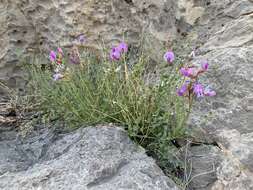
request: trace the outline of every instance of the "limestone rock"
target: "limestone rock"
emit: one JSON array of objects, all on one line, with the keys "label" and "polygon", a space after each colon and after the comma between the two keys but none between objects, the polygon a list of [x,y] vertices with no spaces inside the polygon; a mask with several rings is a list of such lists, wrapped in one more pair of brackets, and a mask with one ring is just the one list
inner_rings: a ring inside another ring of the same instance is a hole
[{"label": "limestone rock", "polygon": [[0,156],[0,189],[5,190],[30,190],[34,189],[47,190],[79,190],[90,189],[95,190],[136,189],[154,190],[152,189],[163,190],[179,190],[174,182],[164,175],[160,168],[156,165],[154,160],[146,155],[144,150],[137,146],[130,140],[125,132],[119,128],[106,126],[81,128],[68,134],[58,134],[50,130],[42,131],[34,136],[24,140],[16,140],[2,141],[0,144],[1,151]]},{"label": "limestone rock", "polygon": [[[189,40],[196,41],[196,45],[200,46],[196,62],[202,59],[209,59],[210,68],[206,75],[200,80],[205,84],[209,84],[218,92],[216,97],[198,101],[195,105],[189,123],[191,127],[199,131],[204,131],[207,139],[205,143],[210,144],[215,141],[220,147],[219,152],[214,148],[193,150],[193,154],[203,153],[202,159],[191,157],[201,164],[194,164],[193,171],[197,173],[206,171],[210,163],[205,164],[207,158],[221,158],[220,163],[215,168],[215,176],[195,178],[191,185],[196,189],[229,190],[246,189],[252,189],[253,164],[252,159],[253,151],[251,146],[253,129],[253,63],[253,0],[247,0],[164,0],[89,0],[85,1],[79,0],[72,1],[68,0],[33,0],[27,1],[1,0],[0,5],[0,65],[0,81],[7,81],[9,86],[18,86],[22,88],[22,79],[25,74],[20,72],[19,61],[24,54],[40,52],[46,56],[48,51],[57,44],[64,47],[69,47],[78,34],[84,34],[88,39],[86,46],[94,49],[98,48],[96,41],[103,38],[107,44],[111,44],[122,39],[122,32],[130,43],[135,43],[143,33],[149,34],[155,39],[152,43],[153,50],[157,49],[156,39],[162,42],[176,38],[177,34],[187,33]],[[35,187],[42,184],[50,185],[50,178],[58,179],[63,168],[63,176],[58,180],[64,182],[66,175],[65,171],[78,171],[86,177],[92,169],[78,170],[73,163],[79,163],[80,160],[64,159],[70,156],[69,150],[73,155],[77,155],[78,148],[72,148],[77,145],[91,147],[90,143],[84,144],[77,140],[76,145],[64,148],[63,139],[74,139],[75,134],[66,135],[58,141],[54,141],[55,136],[50,133],[43,137],[39,135],[29,143],[34,148],[28,147],[28,152],[24,151],[24,144],[17,146],[8,138],[4,137],[3,134],[13,134],[9,129],[4,129],[0,138],[10,142],[0,145],[7,154],[0,154],[7,162],[0,160],[0,173],[4,173],[0,179],[0,187],[4,184],[10,185],[10,189],[15,187],[11,185],[12,176],[16,175],[16,184],[22,184],[29,188],[33,180]],[[134,181],[132,170],[125,171],[125,165],[119,160],[109,161],[104,170],[110,176],[115,170],[111,168],[119,168],[119,175],[123,173]],[[91,188],[100,188],[101,184],[97,184],[97,180],[103,171],[95,164],[94,169],[97,173],[84,179],[86,185],[89,183],[98,185]],[[133,166],[138,170],[137,175],[144,175],[146,180],[147,174],[139,174],[140,168],[146,165],[142,163]],[[86,138],[84,130],[93,131],[97,129],[87,129],[79,131],[76,135],[78,140],[80,132]],[[100,133],[97,133],[98,137],[90,136],[98,143],[97,138],[102,138]],[[132,158],[140,159],[139,153],[134,153]],[[116,180],[119,176],[109,180],[118,186]],[[53,170],[44,166],[51,166],[60,170]],[[28,156],[22,161],[21,153]],[[108,151],[116,147],[107,145]],[[103,185],[107,185],[107,180],[103,180]],[[52,140],[55,144],[48,147]],[[43,142],[36,145],[38,139]],[[129,158],[129,163],[136,163]],[[100,153],[101,158],[107,159],[110,157],[103,157]],[[198,138],[203,140],[203,134]],[[129,154],[123,151],[124,156]],[[121,148],[115,150],[122,152]],[[58,147],[55,143],[62,144]],[[61,151],[67,151],[66,155]],[[8,161],[10,157],[15,159]],[[39,169],[41,173],[35,172]],[[64,162],[64,166],[59,165]],[[6,173],[9,169],[11,173]],[[110,132],[108,138],[111,138]],[[74,184],[78,185],[80,181]]]},{"label": "limestone rock", "polygon": [[187,176],[188,174],[188,180],[186,181],[190,182],[189,187],[189,189],[204,190],[210,189],[217,180],[217,176],[216,172],[218,168],[220,166],[223,159],[223,155],[219,148],[211,145],[201,145],[197,146],[189,147],[188,153],[184,151],[183,158],[184,156],[187,161],[187,165],[188,169],[186,173]]},{"label": "limestone rock", "polygon": [[0,23],[2,27],[0,29],[0,81],[5,81],[9,86],[23,88],[22,78],[25,76],[21,71],[20,66],[21,62],[27,62],[22,58],[35,53],[41,53],[46,58],[50,49],[58,45],[67,48],[69,48],[78,35],[83,34],[87,37],[86,47],[93,49],[97,49],[101,47],[97,42],[103,40],[109,46],[125,38],[130,43],[137,42],[144,33],[152,35],[152,37],[162,41],[175,38],[176,30],[175,21],[175,13],[176,5],[173,0],[154,0],[150,1],[142,0],[85,0],[87,1],[79,0],[33,0],[29,1],[23,0],[18,1],[14,0],[2,0],[0,4]]},{"label": "limestone rock", "polygon": [[194,4],[194,0],[179,0],[178,3],[178,10],[177,17],[180,17],[178,18],[179,20],[182,16],[186,23],[187,23],[191,25],[194,25],[197,20],[201,18],[204,13],[205,9],[205,8],[201,6],[197,6]]},{"label": "limestone rock", "polygon": [[253,16],[252,11],[253,5],[253,1],[249,0],[235,1],[237,0],[225,1],[210,1],[210,5],[194,30],[198,35],[198,39],[202,41],[202,45],[198,56],[196,62],[198,62],[202,59],[208,59],[210,64],[210,68],[206,75],[200,78],[202,83],[208,84],[217,91],[217,96],[213,98],[208,98],[200,100],[195,104],[190,120],[190,126],[198,130],[205,131],[205,135],[210,139],[218,143],[221,148],[222,156],[222,162],[216,171],[217,181],[209,188],[213,190],[232,190],[243,189],[247,190],[252,189],[253,183],[252,177],[253,165],[252,157],[253,153],[252,147],[253,119],[252,99],[253,95],[253,50]]}]

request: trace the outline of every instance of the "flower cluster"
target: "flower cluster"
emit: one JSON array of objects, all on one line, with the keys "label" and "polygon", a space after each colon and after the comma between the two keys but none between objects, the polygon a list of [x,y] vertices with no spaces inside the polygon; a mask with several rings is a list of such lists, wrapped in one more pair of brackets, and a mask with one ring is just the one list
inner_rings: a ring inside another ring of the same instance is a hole
[{"label": "flower cluster", "polygon": [[[49,58],[51,62],[55,67],[53,76],[53,80],[57,81],[65,77],[66,77],[66,75],[65,71],[69,69],[65,67],[64,62],[64,54],[62,48],[58,47],[56,51],[51,50],[49,56]],[[86,38],[85,38],[84,34],[80,34],[73,43],[73,47],[71,49],[69,56],[69,62],[73,64],[80,64],[80,56],[77,44],[82,45],[86,42]]]},{"label": "flower cluster", "polygon": [[[180,73],[186,78],[187,78],[183,85],[177,90],[177,95],[187,97],[192,101],[193,96],[199,97],[210,96],[215,96],[216,92],[209,87],[210,86],[204,87],[198,80],[199,75],[207,71],[209,67],[208,61],[204,61],[201,63],[201,67],[191,66],[185,66],[180,68]],[[63,62],[64,54],[62,49],[58,47],[57,52],[51,50],[49,58],[51,62],[56,64],[56,68],[53,77],[54,80],[58,80],[64,77],[62,73],[65,69]],[[118,46],[112,48],[110,52],[110,59],[113,61],[119,61],[124,54],[128,52],[128,46],[125,42],[121,42]],[[80,64],[80,56],[77,45],[72,47],[71,52],[69,57],[70,62],[74,64]],[[169,50],[164,54],[164,60],[171,66],[175,59],[175,55],[173,51]],[[83,44],[86,40],[83,34],[78,37],[78,41]],[[195,58],[195,51],[191,52],[191,57]],[[127,79],[127,69],[125,66],[125,73]]]},{"label": "flower cluster", "polygon": [[122,55],[125,53],[127,53],[128,49],[128,45],[124,42],[121,42],[117,47],[113,47],[111,50],[110,55],[110,59],[113,61],[118,61],[120,60]]},{"label": "flower cluster", "polygon": [[52,50],[50,52],[49,58],[52,63],[55,63],[59,65],[63,64],[63,60],[64,54],[62,48],[58,47],[60,48],[57,48],[57,52],[56,52]]},{"label": "flower cluster", "polygon": [[216,94],[216,92],[209,87],[205,87],[200,83],[198,82],[198,78],[200,74],[206,72],[208,69],[209,65],[207,61],[203,61],[201,64],[201,68],[198,68],[194,66],[188,67],[183,67],[180,69],[180,73],[185,77],[190,78],[177,90],[177,94],[180,96],[185,96],[189,98],[194,95],[196,95],[199,99],[199,97],[210,96],[215,96]]},{"label": "flower cluster", "polygon": [[49,57],[50,61],[54,64],[56,64],[55,70],[54,71],[55,73],[53,75],[53,80],[57,81],[58,80],[64,77],[64,75],[60,73],[65,69],[65,67],[63,63],[64,54],[62,48],[58,47],[60,48],[57,48],[57,52],[56,52],[52,50],[50,52]]},{"label": "flower cluster", "polygon": [[180,70],[181,74],[186,77],[188,77],[192,79],[196,79],[201,73],[203,73],[208,70],[209,65],[207,61],[203,61],[201,65],[201,68],[197,68],[193,66],[191,67],[182,67]]}]

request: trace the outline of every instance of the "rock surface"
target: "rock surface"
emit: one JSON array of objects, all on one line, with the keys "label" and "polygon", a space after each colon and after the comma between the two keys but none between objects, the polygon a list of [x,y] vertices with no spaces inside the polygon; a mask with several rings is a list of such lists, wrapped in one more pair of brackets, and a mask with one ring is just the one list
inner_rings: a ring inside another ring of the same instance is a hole
[{"label": "rock surface", "polygon": [[219,167],[223,158],[219,148],[211,145],[199,145],[201,146],[197,146],[189,147],[188,150],[186,157],[187,161],[188,171],[188,181],[192,183],[189,184],[189,189],[194,189],[205,190],[213,186],[213,184],[217,181],[216,168]]},{"label": "rock surface", "polygon": [[33,0],[29,1],[23,0],[18,1],[14,0],[2,0],[0,4],[0,23],[2,27],[0,29],[0,81],[6,81],[9,86],[21,86],[23,74],[20,69],[20,60],[27,52],[34,53],[39,52],[44,53],[47,57],[49,50],[57,45],[64,47],[69,47],[79,34],[83,34],[87,37],[86,46],[92,49],[96,49],[100,47],[97,42],[103,39],[105,43],[111,46],[113,42],[119,41],[123,39],[123,35],[130,43],[137,42],[143,33],[152,35],[155,38],[164,41],[170,39],[174,39],[176,32],[175,4],[173,0],[154,0],[150,1],[140,0],[85,0],[87,1],[79,0]]},{"label": "rock surface", "polygon": [[[21,78],[25,75],[20,70],[18,62],[19,56],[28,52],[46,52],[56,44],[67,48],[78,34],[85,34],[88,39],[86,46],[92,48],[98,48],[95,41],[103,38],[108,45],[121,39],[124,32],[130,43],[136,42],[143,31],[158,40],[165,41],[181,36],[187,36],[187,40],[195,42],[199,49],[196,60],[208,59],[210,64],[209,72],[201,79],[203,83],[211,85],[217,92],[217,97],[203,100],[196,103],[189,122],[190,126],[205,133],[197,137],[210,148],[194,147],[189,158],[194,163],[192,176],[199,176],[192,179],[191,188],[198,190],[253,190],[253,150],[251,146],[253,135],[253,23],[253,0],[180,0],[176,1],[170,0],[89,0],[85,1],[79,0],[72,1],[68,0],[46,0],[42,1],[36,0],[27,1],[1,0],[0,5],[0,21],[1,25],[0,32],[0,80],[4,80],[11,86],[21,86]],[[40,155],[43,148],[33,147],[39,152],[33,153],[24,159],[21,155],[22,151],[17,153],[16,145],[3,144],[1,149],[10,151],[11,157],[17,157],[16,161],[5,163],[2,160],[1,171],[23,172],[26,167],[41,160]],[[215,171],[209,175],[199,175],[209,171],[212,159],[219,158],[215,166]],[[31,176],[35,174],[32,168],[41,166],[35,165],[27,171]],[[6,180],[10,180],[11,174],[5,174]],[[13,134],[7,130],[3,130],[3,134]],[[157,44],[153,43],[153,49],[157,49]],[[47,147],[47,142],[41,147]],[[194,156],[201,154],[201,158]],[[206,162],[209,157],[211,162]],[[14,171],[20,167],[20,171]],[[218,147],[212,144],[217,143]]]},{"label": "rock surface", "polygon": [[249,0],[235,1],[237,0],[210,1],[205,12],[192,32],[195,36],[202,44],[199,50],[197,60],[208,59],[210,64],[210,69],[206,76],[201,79],[203,83],[211,85],[217,92],[217,96],[197,102],[191,116],[190,125],[197,130],[205,131],[206,143],[217,142],[221,150],[220,155],[222,158],[221,164],[217,166],[216,173],[217,180],[214,185],[207,186],[203,189],[222,190],[234,190],[241,189],[248,190],[253,189],[253,151],[252,147],[253,121],[253,55],[253,1]]},{"label": "rock surface", "polygon": [[[164,175],[160,168],[156,165],[154,160],[146,155],[144,150],[134,144],[130,140],[125,132],[119,128],[113,127],[100,126],[79,129],[68,134],[60,134],[44,128],[32,136],[26,139],[5,139],[0,141],[0,190],[54,190],[83,190],[87,189],[96,190],[113,190],[117,189],[146,190],[178,190],[174,182]],[[6,133],[2,132],[0,136],[4,139],[3,137]]]}]

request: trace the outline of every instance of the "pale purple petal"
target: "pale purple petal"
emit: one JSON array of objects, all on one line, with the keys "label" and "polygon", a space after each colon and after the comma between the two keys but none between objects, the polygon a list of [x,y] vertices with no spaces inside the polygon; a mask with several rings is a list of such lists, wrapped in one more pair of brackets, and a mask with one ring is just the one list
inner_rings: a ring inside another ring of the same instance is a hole
[{"label": "pale purple petal", "polygon": [[181,74],[186,77],[189,77],[194,76],[195,72],[195,69],[193,68],[188,68],[182,67],[180,70]]},{"label": "pale purple petal", "polygon": [[193,91],[198,98],[201,97],[205,96],[204,95],[204,89],[202,85],[203,84],[197,83],[195,83],[193,87]]},{"label": "pale purple petal", "polygon": [[189,76],[188,69],[189,68],[182,67],[180,70],[181,74],[184,76],[188,77]]},{"label": "pale purple petal", "polygon": [[63,75],[59,73],[57,73],[53,75],[53,80],[56,81],[64,77],[63,76]]},{"label": "pale purple petal", "polygon": [[50,56],[50,61],[53,62],[56,60],[56,54],[53,50],[52,52],[51,50],[50,54],[49,58]]},{"label": "pale purple petal", "polygon": [[128,45],[124,42],[122,42],[117,46],[119,47],[117,47],[121,54],[122,53],[127,53],[128,49]]},{"label": "pale purple petal", "polygon": [[183,96],[187,93],[188,89],[188,83],[186,83],[182,85],[182,87],[177,90],[177,95],[179,96]]},{"label": "pale purple petal", "polygon": [[216,96],[216,92],[210,88],[208,87],[206,87],[204,91],[204,95],[207,96],[211,97]]},{"label": "pale purple petal", "polygon": [[201,67],[203,71],[207,71],[209,67],[208,61],[206,60],[201,63]]},{"label": "pale purple petal", "polygon": [[189,76],[191,76],[195,74],[196,70],[197,69],[191,68],[189,68],[188,71]]},{"label": "pale purple petal", "polygon": [[85,36],[83,34],[79,36],[78,40],[80,43],[84,43],[86,40]]},{"label": "pale purple petal", "polygon": [[169,51],[165,53],[164,56],[164,60],[169,63],[172,63],[174,61],[175,57],[174,53],[171,51]]},{"label": "pale purple petal", "polygon": [[110,55],[110,59],[114,61],[118,61],[120,59],[121,55],[120,51],[117,47],[113,47],[111,50]]}]

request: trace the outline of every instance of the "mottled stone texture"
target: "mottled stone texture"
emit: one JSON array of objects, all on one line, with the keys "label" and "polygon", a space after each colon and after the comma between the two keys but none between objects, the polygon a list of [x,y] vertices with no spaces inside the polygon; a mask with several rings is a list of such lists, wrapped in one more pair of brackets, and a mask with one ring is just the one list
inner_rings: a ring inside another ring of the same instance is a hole
[{"label": "mottled stone texture", "polygon": [[[45,54],[52,47],[56,45],[68,47],[76,36],[83,33],[88,39],[86,46],[94,49],[98,48],[96,41],[103,38],[106,44],[111,44],[122,39],[123,32],[130,43],[136,42],[143,33],[151,35],[155,40],[164,41],[173,39],[182,34],[187,34],[187,40],[195,42],[199,48],[196,60],[209,59],[210,68],[206,75],[201,78],[202,83],[211,85],[217,92],[217,97],[200,100],[195,104],[189,123],[190,127],[205,133],[197,137],[197,140],[207,143],[209,148],[198,147],[192,148],[189,160],[193,162],[191,188],[198,190],[253,190],[253,151],[252,147],[253,129],[253,0],[123,0],[8,0],[0,0],[0,80],[5,81],[11,86],[21,86],[24,74],[20,72],[18,59],[20,55],[25,55],[29,52],[41,52]],[[28,171],[29,177],[36,179],[44,175],[50,178],[58,175],[57,171],[52,173],[43,170],[42,165],[36,165]],[[15,168],[13,163],[3,163],[0,169]],[[22,169],[28,160],[20,160],[17,154],[18,166]],[[15,145],[8,147],[4,144],[2,150],[15,150]],[[208,173],[212,165],[216,166],[212,173]],[[56,160],[49,162],[58,168]],[[18,173],[17,181],[21,179],[23,173]],[[5,180],[9,180],[13,174],[8,174]],[[41,170],[42,174],[35,172],[35,168]],[[17,153],[11,152],[12,156],[15,157]],[[157,45],[153,43],[154,51]],[[49,184],[45,176],[45,183]],[[32,185],[28,181],[25,185]],[[34,185],[42,183],[37,181]]]},{"label": "mottled stone texture", "polygon": [[217,142],[221,150],[223,160],[216,170],[217,181],[215,185],[198,188],[201,189],[224,190],[234,190],[241,189],[248,190],[253,189],[253,152],[252,145],[253,123],[253,41],[253,0],[224,0],[220,1],[210,1],[208,7],[205,3],[206,10],[192,31],[202,43],[197,60],[208,59],[210,64],[210,69],[205,77],[200,78],[204,84],[210,84],[217,92],[216,98],[211,98],[200,100],[195,104],[190,121],[190,125],[197,130],[205,131],[205,137]]},{"label": "mottled stone texture", "polygon": [[98,48],[97,42],[103,40],[108,44],[122,40],[123,36],[131,43],[136,42],[143,33],[150,34],[155,38],[164,41],[170,39],[174,39],[176,31],[175,22],[175,4],[173,0],[157,0],[153,1],[137,0],[42,0],[2,0],[0,3],[0,22],[1,26],[0,31],[1,40],[0,47],[0,80],[7,82],[9,86],[20,86],[23,75],[20,71],[19,65],[20,59],[28,52],[33,53],[38,52],[47,53],[51,47],[59,45],[65,47],[70,46],[75,37],[83,33],[88,39],[86,46],[93,48]]},{"label": "mottled stone texture", "polygon": [[136,146],[128,137],[126,132],[119,128],[107,126],[100,126],[96,127],[90,127],[78,130],[68,134],[58,134],[54,131],[48,130],[39,131],[35,136],[20,140],[18,139],[1,141],[0,146],[1,150],[0,155],[0,189],[3,190],[83,190],[118,190],[122,189],[141,190],[179,190],[173,181],[166,177],[161,170],[155,163],[155,161],[147,156],[142,148]]}]

